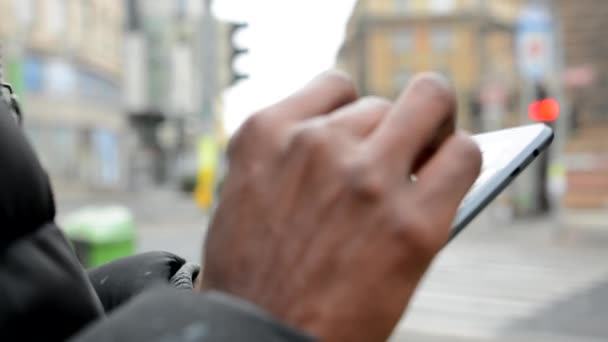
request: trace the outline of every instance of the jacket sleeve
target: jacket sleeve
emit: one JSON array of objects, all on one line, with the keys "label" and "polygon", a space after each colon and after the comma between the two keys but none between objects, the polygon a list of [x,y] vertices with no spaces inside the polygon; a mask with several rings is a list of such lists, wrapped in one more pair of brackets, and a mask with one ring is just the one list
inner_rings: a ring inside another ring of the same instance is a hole
[{"label": "jacket sleeve", "polygon": [[45,341],[63,341],[87,324],[103,315],[102,307],[81,266],[61,233],[54,224],[55,208],[48,178],[4,102],[0,101],[0,306],[0,341],[21,340],[37,340],[43,335]]},{"label": "jacket sleeve", "polygon": [[[160,284],[169,285],[171,279],[186,262],[184,259],[171,253],[158,251],[159,252],[149,252],[123,258],[111,262],[88,270],[87,272],[90,280],[103,306],[106,313],[110,312],[145,290]],[[192,273],[191,277],[197,275]]]},{"label": "jacket sleeve", "polygon": [[254,342],[258,341],[271,342],[310,342],[316,340],[283,324],[256,307],[239,299],[217,292],[211,292],[200,294],[168,288],[158,288],[145,292],[111,314],[107,319],[99,321],[70,341],[74,342],[121,341],[133,341],[184,342],[197,341],[204,342],[219,341],[224,342],[241,341]]},{"label": "jacket sleeve", "polygon": [[[106,316],[101,303],[86,273],[77,260],[69,245],[54,222],[55,208],[49,180],[28,143],[4,103],[0,102],[0,341],[64,341],[72,337],[74,341],[275,341],[311,341],[307,337],[278,322],[254,307],[236,299],[215,293],[201,295],[186,291],[168,288],[150,288],[155,282],[139,281],[129,270],[141,271],[143,267],[152,267],[159,270],[158,279],[164,279],[181,260],[165,255],[149,259],[130,259],[91,271],[90,275],[103,293],[103,282],[116,289],[125,278],[131,281],[127,291],[106,291],[104,304],[114,307],[120,303],[125,303]],[[113,280],[104,277],[117,275]]]}]

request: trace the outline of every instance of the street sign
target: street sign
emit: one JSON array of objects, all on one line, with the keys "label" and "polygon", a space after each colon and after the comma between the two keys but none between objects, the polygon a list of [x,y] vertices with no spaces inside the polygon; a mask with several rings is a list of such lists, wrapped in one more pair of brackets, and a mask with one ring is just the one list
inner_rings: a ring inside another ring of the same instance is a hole
[{"label": "street sign", "polygon": [[542,79],[549,75],[554,69],[554,24],[548,9],[541,5],[536,4],[523,7],[517,22],[516,38],[517,50],[517,60],[522,76],[528,80],[533,81],[537,81]]}]

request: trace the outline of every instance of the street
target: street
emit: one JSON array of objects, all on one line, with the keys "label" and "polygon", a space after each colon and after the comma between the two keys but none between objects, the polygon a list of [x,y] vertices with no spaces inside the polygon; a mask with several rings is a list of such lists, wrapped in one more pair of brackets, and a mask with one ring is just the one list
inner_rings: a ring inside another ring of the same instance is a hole
[{"label": "street", "polygon": [[[382,172],[400,159],[418,178],[425,169],[444,171],[445,183],[462,184],[473,154],[457,152],[459,139],[451,139],[454,128],[474,135],[534,124],[548,125],[534,134],[507,133],[508,137],[481,146],[484,172],[479,185],[497,172],[517,180],[437,255],[388,342],[491,342],[608,341],[608,49],[602,27],[608,28],[608,0],[451,0],[229,1],[195,0],[170,1],[116,0],[24,1],[0,0],[0,78],[0,109],[19,123],[1,136],[8,154],[3,167],[24,172],[6,178],[7,182],[28,180],[33,169],[23,166],[35,159],[20,151],[22,130],[54,187],[57,223],[70,233],[82,264],[97,265],[135,252],[168,251],[200,264],[211,213],[198,208],[191,195],[176,190],[195,187],[199,204],[212,202],[211,193],[232,162],[245,165],[240,176],[262,192],[274,193],[264,184],[289,184],[282,171],[316,189],[317,178],[330,185],[335,175],[355,178],[355,188],[371,193],[394,172]],[[22,217],[20,209],[29,192],[0,200],[9,226]],[[381,225],[425,226],[429,223],[396,214],[394,204],[389,202]],[[341,258],[356,267],[361,279],[382,282],[352,259]],[[10,312],[0,315],[0,342],[7,325],[15,326]],[[27,302],[15,311],[33,322],[37,319]],[[39,185],[46,205],[44,177],[35,177],[28,185]],[[284,214],[277,220],[263,216],[271,230],[283,222]],[[551,205],[561,207],[545,217],[529,217],[533,212],[548,212]],[[384,102],[386,109],[368,107],[370,98]],[[366,291],[368,302],[377,303],[382,294]],[[431,187],[441,188],[441,178],[428,177]],[[24,221],[33,230],[31,217],[41,208],[35,208]],[[289,210],[319,199],[313,195]],[[413,245],[426,246],[426,232]],[[58,321],[73,322],[56,309]],[[400,243],[396,254],[411,255]],[[333,173],[333,166],[349,170],[343,174]],[[370,119],[364,133],[355,128]],[[512,168],[503,171],[502,163],[512,163]],[[237,270],[243,258],[234,258]],[[252,209],[247,215],[264,216]],[[448,194],[434,189],[438,198]],[[263,243],[254,253],[270,247]],[[372,246],[367,239],[357,246]],[[377,254],[366,260],[381,260]],[[239,241],[251,242],[242,234]]]},{"label": "street", "polygon": [[[568,234],[557,229],[558,224],[552,219],[532,219],[508,225],[495,224],[487,215],[479,218],[440,253],[420,287],[402,321],[396,329],[392,342],[407,341],[474,341],[599,341],[608,339],[608,275],[608,234],[580,232]],[[83,205],[121,203],[131,208],[138,222],[138,251],[167,250],[193,261],[199,261],[203,237],[208,219],[186,195],[160,190],[136,195],[73,195],[57,193],[59,222],[63,215]]]},{"label": "street", "polygon": [[555,226],[549,219],[523,222],[507,227],[494,227],[482,218],[470,227],[439,255],[411,304],[405,318],[399,326],[394,341],[428,340],[420,336],[440,336],[427,341],[461,341],[460,337],[467,341],[595,341],[608,339],[608,328],[605,323],[608,319],[608,266],[606,262],[608,253],[606,237],[601,238],[569,240],[555,230]]}]

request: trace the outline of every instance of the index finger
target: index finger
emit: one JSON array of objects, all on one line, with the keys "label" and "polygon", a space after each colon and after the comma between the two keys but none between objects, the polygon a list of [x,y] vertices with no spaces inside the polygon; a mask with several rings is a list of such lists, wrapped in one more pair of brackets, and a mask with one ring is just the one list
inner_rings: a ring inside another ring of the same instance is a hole
[{"label": "index finger", "polygon": [[[390,169],[401,175],[411,171],[414,164],[418,158],[433,142],[439,132],[449,127],[448,135],[454,132],[455,110],[455,97],[447,81],[442,76],[432,73],[425,73],[416,77],[397,100],[389,113],[372,134],[368,142],[370,149],[384,165],[388,165]],[[446,136],[445,131],[441,135]]]},{"label": "index finger", "polygon": [[321,115],[328,114],[339,108],[356,100],[358,96],[355,85],[348,75],[340,71],[332,70],[323,73],[314,79],[301,89],[279,102],[269,107],[265,112],[270,116],[277,120],[285,122],[297,122],[317,116]]}]

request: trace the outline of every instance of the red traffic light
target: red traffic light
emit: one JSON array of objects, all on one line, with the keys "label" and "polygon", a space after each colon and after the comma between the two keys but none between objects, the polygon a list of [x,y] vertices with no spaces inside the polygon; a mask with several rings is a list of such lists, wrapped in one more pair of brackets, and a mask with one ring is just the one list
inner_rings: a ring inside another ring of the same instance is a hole
[{"label": "red traffic light", "polygon": [[530,117],[533,121],[542,122],[552,122],[558,118],[560,109],[559,104],[556,100],[551,98],[546,99],[542,100],[531,103],[528,109],[528,113]]}]

